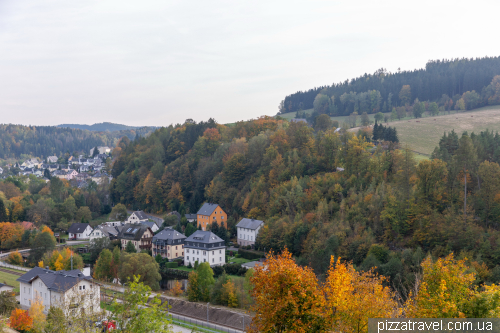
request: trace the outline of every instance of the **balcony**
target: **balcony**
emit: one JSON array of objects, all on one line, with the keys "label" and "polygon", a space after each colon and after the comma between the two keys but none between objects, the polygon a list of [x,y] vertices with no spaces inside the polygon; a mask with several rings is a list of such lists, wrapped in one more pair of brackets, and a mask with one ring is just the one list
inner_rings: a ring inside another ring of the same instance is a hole
[{"label": "balcony", "polygon": [[140,245],[139,248],[142,249],[146,249],[150,250],[151,249],[151,245]]}]

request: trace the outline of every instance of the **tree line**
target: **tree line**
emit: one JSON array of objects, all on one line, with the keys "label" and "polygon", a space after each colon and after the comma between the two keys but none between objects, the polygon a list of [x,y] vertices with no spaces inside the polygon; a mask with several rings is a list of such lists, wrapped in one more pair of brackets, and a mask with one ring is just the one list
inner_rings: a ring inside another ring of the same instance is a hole
[{"label": "tree line", "polygon": [[41,157],[45,158],[52,155],[61,156],[67,153],[71,155],[75,152],[88,153],[90,149],[96,146],[115,146],[120,138],[125,137],[132,139],[138,136],[145,136],[152,132],[154,128],[145,128],[130,130],[123,130],[111,132],[97,132],[86,130],[63,128],[52,126],[28,126],[9,124],[0,124],[0,158],[4,159],[13,158],[22,158],[30,156]]},{"label": "tree line", "polygon": [[[325,97],[320,103],[330,109],[330,114],[341,115],[347,115],[355,111],[373,113],[380,111],[390,112],[393,106],[400,106],[405,104],[404,98],[399,95],[401,88],[406,85],[411,86],[413,98],[417,98],[421,101],[436,101],[447,95],[451,97],[474,91],[480,94],[491,82],[495,75],[500,75],[500,57],[473,58],[433,60],[429,61],[424,68],[411,71],[399,71],[393,74],[382,68],[371,74],[366,73],[360,77],[327,86],[318,87],[304,92],[300,91],[285,97],[279,107],[279,113],[294,112],[313,108],[319,93],[329,99],[328,105]],[[354,110],[357,103],[358,110]]]}]

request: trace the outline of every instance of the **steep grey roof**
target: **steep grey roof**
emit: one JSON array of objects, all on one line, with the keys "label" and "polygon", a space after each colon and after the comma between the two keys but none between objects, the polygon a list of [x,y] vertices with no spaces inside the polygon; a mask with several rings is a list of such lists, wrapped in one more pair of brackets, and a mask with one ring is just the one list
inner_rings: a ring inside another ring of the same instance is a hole
[{"label": "steep grey roof", "polygon": [[141,220],[147,220],[149,219],[147,215],[142,211],[134,211],[135,215]]},{"label": "steep grey roof", "polygon": [[141,224],[145,225],[152,229],[153,227],[154,225],[155,227],[156,223],[151,221],[142,221]]},{"label": "steep grey roof", "polygon": [[98,229],[103,232],[106,236],[117,236],[119,232],[116,227],[110,226],[106,226],[100,225],[95,228]]},{"label": "steep grey roof", "polygon": [[203,205],[197,213],[197,215],[203,215],[210,216],[213,212],[219,205],[218,204],[208,203],[204,203]]},{"label": "steep grey roof", "polygon": [[182,240],[187,239],[185,235],[173,229],[168,228],[163,230],[157,234],[153,237],[153,242],[157,241],[158,240]]},{"label": "steep grey roof", "polygon": [[77,234],[79,233],[83,233],[89,224],[87,223],[74,223],[69,227],[68,232],[69,233]]},{"label": "steep grey roof", "polygon": [[138,241],[142,238],[143,235],[146,230],[150,229],[148,226],[140,224],[125,224],[121,229],[119,234],[118,237],[120,239],[124,239]]},{"label": "steep grey roof", "polygon": [[195,214],[185,214],[186,219],[197,219],[197,215]]},{"label": "steep grey roof", "polygon": [[30,283],[38,277],[42,280],[49,290],[53,290],[57,292],[63,292],[69,289],[75,285],[82,280],[91,280],[91,276],[86,276],[78,269],[70,271],[54,271],[38,267],[36,267],[31,270],[17,279],[16,281],[26,283]]},{"label": "steep grey roof", "polygon": [[235,226],[238,227],[244,228],[246,229],[250,229],[254,230],[261,226],[264,222],[260,220],[251,219],[245,218],[244,218]]},{"label": "steep grey roof", "polygon": [[221,238],[209,231],[205,231],[197,230],[191,235],[187,238],[186,237],[185,241],[188,242],[208,243],[206,244],[224,242]]}]

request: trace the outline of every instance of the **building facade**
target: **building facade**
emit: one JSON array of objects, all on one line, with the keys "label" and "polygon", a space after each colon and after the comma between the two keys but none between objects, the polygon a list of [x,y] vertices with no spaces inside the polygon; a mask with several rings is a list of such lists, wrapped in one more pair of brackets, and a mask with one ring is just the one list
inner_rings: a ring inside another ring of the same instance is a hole
[{"label": "building facade", "polygon": [[212,266],[223,266],[226,262],[225,258],[226,250],[224,240],[209,231],[205,231],[197,230],[197,231],[185,239],[184,252],[184,265],[188,266],[189,264],[194,265],[197,260],[199,263],[208,262]]},{"label": "building facade", "polygon": [[202,230],[205,231],[207,226],[213,224],[211,223],[216,222],[219,226],[223,226],[227,227],[227,215],[218,204],[204,203],[203,205],[197,213],[197,227],[201,227]]},{"label": "building facade", "polygon": [[168,228],[161,231],[153,237],[152,244],[152,255],[155,256],[159,254],[166,259],[171,260],[184,257],[184,242],[187,237],[183,234],[173,229]]},{"label": "building facade", "polygon": [[142,211],[134,211],[128,218],[126,221],[126,223],[138,223],[145,222],[149,220],[148,216]]},{"label": "building facade", "polygon": [[144,225],[136,224],[125,224],[121,229],[120,233],[118,235],[118,239],[120,239],[122,244],[122,249],[126,247],[129,240],[135,246],[137,253],[144,249],[147,250],[152,250],[152,242],[153,234],[152,230],[148,227]]},{"label": "building facade", "polygon": [[94,283],[90,276],[86,276],[79,270],[63,271],[54,271],[38,267],[36,267],[31,270],[17,279],[20,284],[20,304],[27,307],[31,306],[32,302],[38,298],[42,301],[46,312],[50,306],[57,306],[64,310],[77,308],[88,313],[100,312],[100,288],[98,284]]},{"label": "building facade", "polygon": [[260,229],[264,225],[264,221],[252,219],[244,218],[236,225],[237,231],[237,243],[241,246],[254,246],[256,238]]}]

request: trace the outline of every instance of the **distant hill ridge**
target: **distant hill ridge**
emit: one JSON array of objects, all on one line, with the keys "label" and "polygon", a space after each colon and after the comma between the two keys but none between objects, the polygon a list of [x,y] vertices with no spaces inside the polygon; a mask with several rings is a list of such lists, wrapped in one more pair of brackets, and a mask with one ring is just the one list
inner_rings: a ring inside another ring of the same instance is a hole
[{"label": "distant hill ridge", "polygon": [[85,130],[102,132],[105,131],[111,132],[115,131],[128,130],[132,130],[146,127],[153,128],[158,128],[154,126],[131,126],[120,124],[113,123],[109,122],[104,122],[102,123],[96,123],[92,125],[80,124],[63,124],[57,125],[57,127],[64,128],[68,128]]}]

